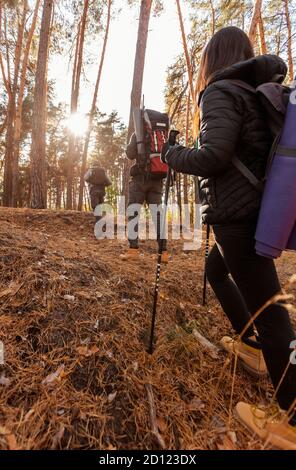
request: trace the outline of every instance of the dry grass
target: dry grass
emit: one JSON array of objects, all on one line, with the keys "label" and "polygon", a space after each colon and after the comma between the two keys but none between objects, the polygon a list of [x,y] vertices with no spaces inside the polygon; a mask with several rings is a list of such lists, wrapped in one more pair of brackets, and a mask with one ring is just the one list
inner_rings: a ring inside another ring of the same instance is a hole
[{"label": "dry grass", "polygon": [[[0,339],[5,344],[6,362],[0,369],[0,449],[157,449],[161,443],[151,421],[151,397],[147,396],[147,390],[153,390],[153,403],[159,435],[168,449],[261,449],[262,444],[245,432],[229,414],[232,381],[231,364],[221,374],[226,358],[223,352],[214,360],[192,335],[192,325],[216,346],[222,335],[229,332],[229,326],[211,292],[207,309],[200,305],[203,261],[201,252],[185,254],[177,242],[171,247],[174,261],[162,270],[161,292],[157,322],[157,347],[153,357],[146,353],[150,322],[155,272],[155,243],[149,242],[143,248],[144,255],[139,264],[121,263],[118,258],[125,245],[115,241],[96,241],[92,234],[92,215],[80,213],[0,209],[0,280],[1,322]],[[235,378],[233,402],[243,399],[254,402],[268,403],[272,392],[268,380],[256,381],[239,368]],[[278,264],[283,283],[295,272],[296,255],[285,255]],[[209,416],[210,402],[213,406]]]}]

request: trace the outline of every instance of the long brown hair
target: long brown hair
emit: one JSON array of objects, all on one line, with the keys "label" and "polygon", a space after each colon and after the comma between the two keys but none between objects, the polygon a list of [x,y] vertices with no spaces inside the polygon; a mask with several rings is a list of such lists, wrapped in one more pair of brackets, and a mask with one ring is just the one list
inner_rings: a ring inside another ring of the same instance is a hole
[{"label": "long brown hair", "polygon": [[221,29],[216,33],[215,33],[204,49],[202,54],[196,87],[196,91],[199,93],[206,88],[217,72],[219,72],[234,64],[254,57],[254,50],[251,41],[245,32],[239,28],[232,26]]},{"label": "long brown hair", "polygon": [[[250,59],[255,55],[251,41],[245,32],[239,28],[232,26],[223,28],[213,35],[213,36],[207,44],[202,53],[199,71],[195,90],[196,94],[196,101],[198,96],[207,86],[212,80],[217,73],[238,62]],[[199,110],[196,103],[196,110],[194,120],[194,126],[193,133],[196,138],[198,133],[199,114]]]}]

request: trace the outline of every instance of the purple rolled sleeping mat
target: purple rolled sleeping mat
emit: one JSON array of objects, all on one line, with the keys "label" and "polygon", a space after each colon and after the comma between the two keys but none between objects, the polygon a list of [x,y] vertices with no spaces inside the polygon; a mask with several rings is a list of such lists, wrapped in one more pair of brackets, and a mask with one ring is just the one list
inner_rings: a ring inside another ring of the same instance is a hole
[{"label": "purple rolled sleeping mat", "polygon": [[287,249],[290,250],[294,250],[295,252],[296,248],[296,224],[295,226],[289,241],[288,244]]},{"label": "purple rolled sleeping mat", "polygon": [[296,250],[296,104],[290,100],[286,113],[285,122],[279,146],[270,170],[268,176],[264,191],[256,233],[256,252],[260,255],[271,258],[278,258],[285,249]]}]

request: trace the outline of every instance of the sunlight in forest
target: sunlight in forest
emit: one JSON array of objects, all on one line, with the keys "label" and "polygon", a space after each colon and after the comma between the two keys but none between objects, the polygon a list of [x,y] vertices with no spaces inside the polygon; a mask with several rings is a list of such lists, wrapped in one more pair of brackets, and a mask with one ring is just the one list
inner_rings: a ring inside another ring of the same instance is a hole
[{"label": "sunlight in forest", "polygon": [[86,132],[88,128],[88,119],[85,114],[78,113],[74,113],[68,118],[64,121],[64,127],[66,127],[69,131],[71,133],[76,136],[83,136]]}]

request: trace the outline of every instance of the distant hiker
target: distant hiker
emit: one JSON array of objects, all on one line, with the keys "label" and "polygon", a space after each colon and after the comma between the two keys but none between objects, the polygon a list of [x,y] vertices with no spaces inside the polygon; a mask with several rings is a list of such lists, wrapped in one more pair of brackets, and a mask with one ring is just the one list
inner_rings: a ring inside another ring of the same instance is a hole
[{"label": "distant hiker", "polygon": [[[104,203],[105,193],[105,189],[112,184],[112,183],[105,170],[98,164],[88,169],[83,179],[88,183],[92,210],[94,211],[97,206]],[[95,216],[96,222],[100,220],[103,216]]]},{"label": "distant hiker", "polygon": [[[282,291],[273,260],[256,254],[255,247],[255,232],[262,195],[259,187],[255,187],[232,159],[236,156],[259,181],[264,175],[272,141],[271,132],[263,105],[258,96],[251,88],[270,82],[282,83],[287,73],[287,68],[283,60],[273,54],[256,57],[249,39],[243,31],[235,27],[229,27],[221,30],[213,36],[203,52],[197,87],[199,93],[200,123],[199,149],[191,149],[180,146],[169,149],[168,143],[164,146],[162,156],[171,168],[179,172],[198,176],[199,180],[203,219],[206,224],[212,225],[216,243],[209,256],[206,270],[209,281],[236,333],[240,335],[253,315],[271,299]],[[238,358],[248,371],[257,376],[262,376],[268,371],[274,387],[277,400],[281,409],[256,407],[246,403],[237,403],[236,410],[238,417],[251,431],[268,440],[270,444],[283,449],[296,449],[296,366],[291,359],[296,337],[284,301],[278,301],[266,307],[244,334],[241,341],[225,336],[220,342],[227,351],[237,354]]]},{"label": "distant hiker", "polygon": [[[129,193],[128,206],[135,204],[143,205],[144,203],[151,204],[158,206],[162,203],[163,191],[163,181],[166,177],[168,168],[166,164],[163,164],[160,158],[162,147],[168,136],[169,124],[169,119],[167,114],[163,114],[158,111],[148,110],[138,110],[138,116],[135,115],[135,127],[141,129],[136,132],[144,134],[137,136],[135,132],[131,137],[130,142],[126,150],[127,157],[135,162],[130,171]],[[134,229],[136,236],[132,236],[130,228],[128,226],[129,236],[129,248],[127,252],[121,255],[121,260],[138,260],[139,254],[138,223]],[[160,222],[160,214],[152,214],[153,221],[156,228],[158,244],[160,242],[161,231]],[[162,263],[168,263],[167,241],[164,239],[163,246]],[[129,223],[140,216],[137,213],[128,217]]]}]

